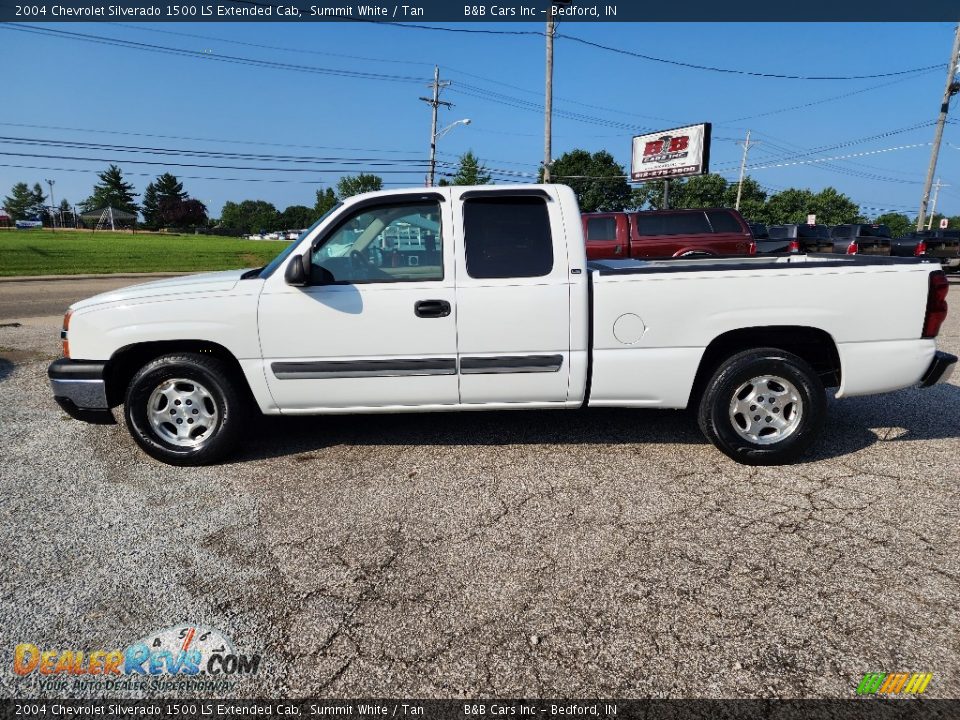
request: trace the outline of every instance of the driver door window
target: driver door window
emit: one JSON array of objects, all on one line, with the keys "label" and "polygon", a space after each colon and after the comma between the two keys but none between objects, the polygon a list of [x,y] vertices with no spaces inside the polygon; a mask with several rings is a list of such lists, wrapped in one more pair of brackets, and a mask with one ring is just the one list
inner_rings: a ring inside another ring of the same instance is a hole
[{"label": "driver door window", "polygon": [[326,284],[350,284],[427,281],[443,280],[442,240],[439,202],[426,201],[396,205],[387,205],[359,211],[339,225],[311,255],[311,281]]}]

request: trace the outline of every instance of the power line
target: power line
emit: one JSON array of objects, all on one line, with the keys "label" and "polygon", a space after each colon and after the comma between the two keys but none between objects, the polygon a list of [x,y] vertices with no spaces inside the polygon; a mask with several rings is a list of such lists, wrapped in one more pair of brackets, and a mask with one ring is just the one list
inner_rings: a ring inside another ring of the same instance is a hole
[{"label": "power line", "polygon": [[183,49],[89,34],[73,32],[23,24],[0,23],[0,29],[16,31],[119,47],[227,63],[324,75],[357,79],[412,83],[422,83],[425,79],[420,77],[392,75],[278,62]]},{"label": "power line", "polygon": [[[556,37],[611,52],[644,60],[699,70],[721,73],[776,79],[835,81],[843,81],[889,77],[912,74],[942,67],[940,64],[884,73],[860,75],[836,76],[794,75],[762,72],[702,65],[671,59],[647,55],[591,41],[581,37],[557,33]],[[472,29],[380,21],[364,21],[372,24],[439,32],[484,34],[493,35],[521,35],[544,36],[544,32],[534,31],[512,31]]]},{"label": "power line", "polygon": [[0,126],[91,133],[132,136],[165,139],[234,144],[252,145],[268,147],[278,147],[349,151],[383,153],[400,153],[415,154],[419,151],[378,148],[364,148],[268,142],[264,141],[236,140],[217,138],[186,136],[103,129],[81,128],[47,125],[5,122],[0,122]]},{"label": "power line", "polygon": [[869,151],[836,157],[818,158],[807,160],[803,160],[766,165],[749,166],[746,170],[760,170],[824,162],[848,158],[865,156],[921,147],[929,146],[931,143],[918,143],[916,144],[906,145]]},{"label": "power line", "polygon": [[559,33],[556,37],[611,52],[644,60],[692,69],[721,73],[776,79],[805,80],[832,81],[842,81],[883,78],[913,74],[934,69],[941,68],[942,64],[933,65],[892,72],[863,75],[835,76],[795,75],[762,72],[702,65],[681,61],[657,57],[602,44],[579,37]]},{"label": "power line", "polygon": [[[875,90],[887,87],[913,79],[914,76],[898,78],[890,82],[883,83],[821,99],[741,117],[719,122],[717,125],[722,125],[765,117],[786,112],[803,109],[844,99]],[[929,70],[918,72],[917,75],[927,74],[937,69],[936,67]]]}]

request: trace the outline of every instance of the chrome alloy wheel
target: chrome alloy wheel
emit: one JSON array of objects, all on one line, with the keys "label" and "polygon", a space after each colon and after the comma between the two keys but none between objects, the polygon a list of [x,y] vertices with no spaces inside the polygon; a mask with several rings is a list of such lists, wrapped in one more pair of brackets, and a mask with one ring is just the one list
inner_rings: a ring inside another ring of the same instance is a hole
[{"label": "chrome alloy wheel", "polygon": [[158,437],[169,443],[181,447],[193,447],[210,438],[217,427],[219,416],[216,404],[210,392],[202,385],[193,380],[178,378],[164,381],[153,390],[147,404],[147,417],[152,428]]},{"label": "chrome alloy wheel", "polygon": [[790,381],[778,376],[762,375],[751,379],[741,385],[733,395],[729,408],[729,415],[733,428],[743,439],[758,445],[769,445],[782,441],[794,433],[800,425],[803,415],[803,403],[799,391]]}]

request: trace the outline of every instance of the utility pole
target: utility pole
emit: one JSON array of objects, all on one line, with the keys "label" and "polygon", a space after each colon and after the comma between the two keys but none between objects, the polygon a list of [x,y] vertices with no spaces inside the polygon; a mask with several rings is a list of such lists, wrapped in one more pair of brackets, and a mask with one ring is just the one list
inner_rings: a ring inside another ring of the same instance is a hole
[{"label": "utility pole", "polygon": [[955,80],[958,66],[958,56],[960,56],[960,23],[955,30],[955,36],[950,58],[945,88],[938,118],[936,124],[935,134],[917,222],[917,230],[923,230],[926,218],[928,205],[945,123],[949,108],[949,103],[952,96],[960,92],[960,84]]},{"label": "utility pole", "polygon": [[938,178],[934,186],[934,193],[930,208],[929,218],[926,229],[930,231],[936,212],[936,208],[938,200],[939,192],[942,187],[949,187],[949,185],[944,185],[939,178]]},{"label": "utility pole", "polygon": [[669,195],[670,181],[668,177],[664,181],[662,210],[669,209]]},{"label": "utility pole", "polygon": [[[51,218],[53,222],[53,229],[55,232],[56,226],[56,208],[55,204],[53,190],[53,186],[56,180],[49,179],[45,180],[49,187],[51,206]],[[61,222],[62,225],[62,219]]]},{"label": "utility pole", "polygon": [[759,143],[750,141],[751,131],[747,130],[746,138],[744,142],[737,142],[743,145],[743,151],[740,169],[737,193],[735,205],[735,209],[739,212],[746,165],[748,156],[749,148]]},{"label": "utility pole", "polygon": [[436,161],[436,147],[438,112],[438,107],[442,105],[449,109],[454,106],[450,103],[439,99],[441,90],[451,85],[450,81],[445,81],[441,82],[439,78],[439,68],[435,65],[434,82],[428,87],[432,87],[432,97],[429,98],[423,97],[418,98],[432,106],[432,112],[430,142],[430,152],[429,171],[427,179],[427,187],[432,187],[434,184]]},{"label": "utility pole", "polygon": [[552,11],[553,7],[552,2],[547,11],[548,17],[546,24],[546,67],[545,100],[544,149],[543,172],[543,179],[545,183],[551,183],[552,147],[552,115],[553,93],[553,67],[555,27],[555,23]]}]

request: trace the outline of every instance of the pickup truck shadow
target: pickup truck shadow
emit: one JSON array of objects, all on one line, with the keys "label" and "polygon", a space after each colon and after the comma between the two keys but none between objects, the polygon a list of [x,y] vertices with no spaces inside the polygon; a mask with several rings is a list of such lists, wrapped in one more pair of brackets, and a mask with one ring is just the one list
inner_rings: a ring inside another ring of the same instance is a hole
[{"label": "pickup truck shadow", "polygon": [[[699,445],[708,443],[697,427],[693,412],[679,411],[622,409],[594,409],[583,411],[514,411],[371,415],[348,415],[288,418],[266,417],[259,421],[254,440],[248,443],[241,460],[263,459],[303,453],[337,445],[384,446],[478,445],[483,446],[557,444],[581,445],[674,444]],[[812,451],[800,462],[813,462],[847,455],[880,442],[898,443],[919,440],[960,438],[960,387],[947,384],[924,390],[906,390],[891,394],[830,401],[823,434]]]},{"label": "pickup truck shadow", "polygon": [[888,394],[833,400],[829,403],[827,419],[822,435],[812,452],[804,460],[813,461],[846,455],[878,443],[901,443],[921,440],[960,439],[960,387],[946,383],[925,389],[908,389]]}]

